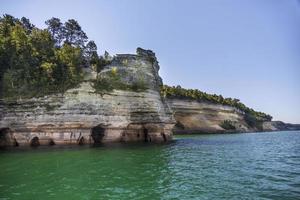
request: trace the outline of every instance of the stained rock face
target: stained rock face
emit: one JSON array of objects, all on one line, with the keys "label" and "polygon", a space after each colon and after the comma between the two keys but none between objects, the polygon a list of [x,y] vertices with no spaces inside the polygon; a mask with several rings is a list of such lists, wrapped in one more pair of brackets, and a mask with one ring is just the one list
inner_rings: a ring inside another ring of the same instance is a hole
[{"label": "stained rock face", "polygon": [[[253,127],[248,124],[245,119],[245,113],[236,108],[219,104],[200,102],[193,100],[186,100],[175,98],[168,98],[166,101],[170,107],[173,111],[176,122],[173,132],[176,134],[206,133],[225,133],[248,132],[275,131],[292,130],[300,130],[300,124],[292,124],[286,123],[279,121],[266,121],[261,123],[259,127]],[[230,121],[234,129],[227,130],[222,127],[222,123],[227,120]]]},{"label": "stained rock face", "polygon": [[138,84],[141,80],[144,85],[144,89],[140,91],[114,89],[110,91],[97,92],[93,86],[93,82],[96,76],[89,73],[85,81],[81,83],[80,87],[68,90],[63,94],[52,95],[39,98],[25,99],[12,102],[0,102],[0,145],[3,146],[7,145],[11,146],[24,145],[30,146],[69,144],[87,144],[111,142],[128,142],[132,141],[155,142],[169,141],[172,137],[172,129],[175,123],[172,113],[167,104],[162,99],[159,92],[159,87],[162,83],[161,79],[158,74],[159,66],[154,53],[148,50],[144,50],[139,48],[136,55],[118,55],[113,58],[112,63],[103,70],[98,76],[105,77],[112,73],[117,73],[119,83],[129,84]]},{"label": "stained rock face", "polygon": [[[200,102],[191,100],[174,99],[170,98],[166,100],[174,112],[174,116],[177,122],[176,126],[174,128],[174,133],[182,134],[197,133],[212,133],[235,132],[243,132],[256,131],[256,130],[248,126],[244,119],[244,114],[240,111],[234,107],[208,103]],[[225,120],[230,120],[236,128],[233,130],[226,130],[220,126]]]}]

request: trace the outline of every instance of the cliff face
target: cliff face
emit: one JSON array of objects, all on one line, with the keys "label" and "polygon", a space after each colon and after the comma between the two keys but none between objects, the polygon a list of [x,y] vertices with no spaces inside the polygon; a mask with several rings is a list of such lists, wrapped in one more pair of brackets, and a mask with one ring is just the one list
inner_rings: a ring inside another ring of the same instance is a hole
[{"label": "cliff face", "polygon": [[281,121],[272,121],[268,122],[264,122],[263,125],[263,130],[266,131],[274,131],[291,130],[300,130],[300,124],[295,124],[285,123]]},{"label": "cliff face", "polygon": [[[115,56],[107,66],[98,74],[90,69],[84,69],[84,80],[79,87],[71,89],[62,94],[51,95],[39,98],[21,99],[14,101],[0,101],[0,146],[29,146],[64,144],[89,144],[111,142],[127,142],[131,141],[158,142],[169,141],[172,137],[172,133],[208,133],[241,132],[271,131],[284,130],[300,130],[300,125],[294,125],[276,121],[262,123],[259,129],[249,126],[245,119],[245,113],[234,107],[218,104],[199,102],[195,100],[190,100],[175,98],[162,99],[160,92],[162,81],[158,74],[159,66],[155,54],[151,51],[138,48],[136,54],[120,54]],[[235,127],[227,129],[224,125],[224,121],[230,121],[229,127]]]},{"label": "cliff face", "polygon": [[[174,132],[179,134],[184,133],[210,133],[233,132],[240,132],[257,131],[253,128],[249,127],[244,119],[244,114],[240,111],[234,107],[221,105],[217,104],[205,103],[192,100],[187,100],[170,98],[166,100],[174,112],[174,116],[177,122],[176,126],[174,128]],[[221,127],[221,124],[226,120],[230,120],[236,129],[228,131]]]},{"label": "cliff face", "polygon": [[116,90],[97,92],[93,86],[96,74],[92,72],[86,72],[85,81],[77,88],[71,89],[63,94],[52,95],[40,98],[25,99],[12,102],[2,102],[0,105],[0,146],[9,145],[30,145],[34,146],[38,145],[69,144],[87,144],[107,142],[138,141],[158,142],[170,140],[172,137],[172,129],[175,123],[172,113],[166,104],[162,100],[158,89],[162,82],[158,74],[159,66],[154,53],[146,50],[138,49],[136,55],[118,55],[114,57],[110,65],[106,66],[104,70],[97,76],[102,77],[107,77],[113,74],[118,76],[118,83],[129,85],[143,83],[143,91],[125,90]]},{"label": "cliff face", "polygon": [[[300,125],[294,124],[290,124],[279,121],[266,121],[261,124],[259,128],[249,126],[245,119],[245,114],[236,108],[229,106],[225,106],[220,104],[216,104],[200,102],[193,100],[186,100],[175,98],[168,98],[167,101],[169,105],[173,110],[175,119],[177,123],[174,127],[174,133],[177,134],[204,133],[221,133],[248,132],[271,131],[298,130],[300,130]],[[236,128],[227,130],[222,127],[222,123],[227,120]]]}]

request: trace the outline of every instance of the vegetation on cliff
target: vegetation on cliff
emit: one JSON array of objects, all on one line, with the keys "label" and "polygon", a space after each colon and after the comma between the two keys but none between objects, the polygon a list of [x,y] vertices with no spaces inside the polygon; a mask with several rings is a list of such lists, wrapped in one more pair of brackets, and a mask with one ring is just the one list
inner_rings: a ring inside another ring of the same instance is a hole
[{"label": "vegetation on cliff", "polygon": [[224,120],[220,125],[223,129],[228,130],[235,130],[236,128],[231,120]]},{"label": "vegetation on cliff", "polygon": [[48,28],[44,29],[40,29],[31,24],[28,18],[23,17],[19,19],[7,14],[0,18],[0,97],[4,98],[35,97],[53,93],[62,92],[72,87],[76,87],[82,79],[82,68],[87,67],[93,67],[98,73],[105,64],[103,56],[98,57],[96,44],[92,41],[88,41],[88,38],[76,20],[70,19],[63,24],[58,18],[53,18],[45,22]]},{"label": "vegetation on cliff", "polygon": [[245,113],[245,120],[250,126],[255,127],[259,126],[260,122],[265,121],[271,121],[273,117],[265,113],[256,111],[251,108],[248,107],[244,104],[238,99],[228,98],[224,98],[222,95],[210,94],[203,92],[197,89],[185,89],[180,86],[176,86],[170,87],[172,86],[163,85],[161,88],[161,92],[162,96],[166,97],[171,98],[190,99],[195,100],[202,102],[205,102],[218,104],[231,106],[236,108]]},{"label": "vegetation on cliff", "polygon": [[145,82],[140,78],[137,82],[127,83],[122,80],[121,81],[121,76],[126,76],[125,72],[119,72],[117,68],[115,66],[111,71],[106,74],[106,76],[98,76],[96,80],[93,81],[93,86],[95,89],[97,93],[109,92],[115,89],[118,90],[125,90],[129,91],[140,92],[144,91],[148,89]]}]

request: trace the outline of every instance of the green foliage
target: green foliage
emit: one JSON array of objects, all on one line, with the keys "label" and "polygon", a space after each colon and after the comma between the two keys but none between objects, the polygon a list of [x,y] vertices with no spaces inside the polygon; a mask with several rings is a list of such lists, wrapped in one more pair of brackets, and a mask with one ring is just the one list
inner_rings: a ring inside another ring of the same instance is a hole
[{"label": "green foliage", "polygon": [[64,29],[63,25],[60,20],[61,19],[55,18],[53,17],[45,22],[46,26],[47,24],[47,29],[51,34],[57,46],[60,46],[62,42],[64,37],[63,34],[64,31],[62,30]]},{"label": "green foliage", "polygon": [[234,123],[230,120],[224,120],[220,125],[223,129],[228,130],[234,130],[237,128],[232,124]]},{"label": "green foliage", "polygon": [[95,89],[97,93],[101,93],[113,91],[114,89],[119,90],[124,90],[138,92],[142,92],[148,89],[145,83],[142,79],[138,79],[138,80],[132,83],[126,83],[121,79],[121,75],[118,73],[117,68],[112,68],[112,70],[104,76],[99,77],[94,81],[93,86]]},{"label": "green foliage", "polygon": [[260,130],[262,130],[262,124],[263,120],[258,119],[255,115],[251,114],[246,114],[244,117],[244,119],[249,126],[251,127],[255,127]]},{"label": "green foliage", "polygon": [[148,88],[145,82],[142,78],[139,78],[137,81],[133,82],[130,86],[130,90],[138,92],[141,92],[147,90]]},{"label": "green foliage", "polygon": [[107,65],[111,64],[111,62],[106,56],[102,57],[104,56],[100,56],[95,65],[96,67],[96,72],[98,73]]},{"label": "green foliage", "polygon": [[64,91],[70,88],[75,87],[82,81],[82,68],[94,65],[98,71],[103,68],[103,64],[97,53],[97,45],[92,41],[85,46],[87,41],[87,37],[76,20],[72,19],[63,24],[57,17],[46,21],[47,29],[39,29],[30,23],[29,19],[23,17],[20,20],[10,15],[4,15],[0,20],[0,98],[10,99],[35,97]]},{"label": "green foliage", "polygon": [[65,43],[77,46],[78,47],[84,48],[84,45],[88,38],[77,21],[73,19],[70,19],[66,22],[65,22],[63,30],[63,34],[65,39]]},{"label": "green foliage", "polygon": [[[239,99],[225,98],[222,95],[210,94],[200,91],[196,89],[186,89],[179,87],[181,86],[172,87],[165,85],[161,87],[161,95],[165,97],[174,98],[189,99],[198,100],[196,101],[206,102],[225,105],[231,106],[236,108],[245,113],[245,116],[254,118],[256,122],[255,124],[262,121],[271,121],[273,117],[269,115],[262,112],[260,112],[253,110],[253,109],[246,106],[242,103],[241,103]],[[249,120],[250,124],[253,124],[249,118]]]},{"label": "green foliage", "polygon": [[112,83],[111,79],[106,78],[102,77],[98,77],[93,83],[93,87],[95,88],[96,92],[102,94],[100,93],[108,92],[112,91],[114,88],[113,84],[116,85],[114,84],[116,83]]}]

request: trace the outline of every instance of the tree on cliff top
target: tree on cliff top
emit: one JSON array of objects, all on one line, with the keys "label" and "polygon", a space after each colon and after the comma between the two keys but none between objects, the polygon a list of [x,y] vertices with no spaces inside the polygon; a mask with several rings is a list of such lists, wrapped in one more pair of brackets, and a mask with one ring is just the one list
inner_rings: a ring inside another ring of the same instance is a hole
[{"label": "tree on cliff top", "polygon": [[[30,97],[43,95],[51,93],[61,92],[69,88],[77,85],[82,79],[82,72],[81,68],[85,66],[100,63],[100,59],[97,53],[97,49],[96,44],[92,41],[85,45],[88,38],[76,20],[71,19],[63,24],[58,18],[52,18],[46,21],[47,29],[41,29],[37,28],[25,17],[18,19],[10,15],[3,15],[0,19],[0,98]],[[87,55],[84,51],[88,51]]]},{"label": "tree on cliff top", "polygon": [[84,48],[84,46],[88,39],[85,32],[83,31],[81,27],[76,20],[72,19],[69,19],[64,25],[64,31],[63,31],[65,42],[66,43],[77,46],[77,47]]},{"label": "tree on cliff top", "polygon": [[51,34],[53,38],[56,43],[57,46],[60,46],[62,42],[63,38],[63,26],[59,18],[54,18],[54,17],[50,19],[45,22],[45,23],[48,27],[47,28],[48,30]]},{"label": "tree on cliff top", "polygon": [[201,91],[197,89],[185,89],[180,86],[173,86],[173,87],[165,85],[161,87],[161,92],[162,96],[172,98],[191,99],[196,100],[202,102],[206,102],[225,105],[231,106],[236,108],[245,113],[245,119],[247,123],[251,126],[253,126],[258,123],[256,122],[267,121],[271,121],[273,117],[265,113],[256,111],[251,108],[248,107],[244,104],[238,99],[227,98],[223,98],[223,96],[214,94],[209,94]]}]

